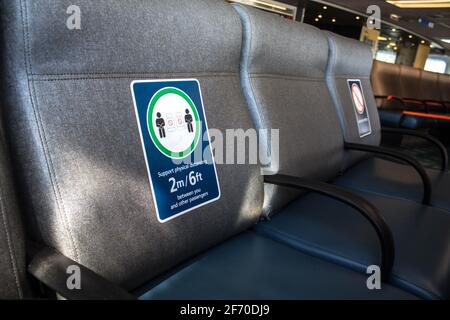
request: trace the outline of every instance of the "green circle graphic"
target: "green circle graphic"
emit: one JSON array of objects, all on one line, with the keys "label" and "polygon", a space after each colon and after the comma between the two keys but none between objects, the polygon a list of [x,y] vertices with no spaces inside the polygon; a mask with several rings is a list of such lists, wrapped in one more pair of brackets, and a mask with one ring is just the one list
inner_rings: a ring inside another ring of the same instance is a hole
[{"label": "green circle graphic", "polygon": [[[190,155],[196,148],[198,144],[200,135],[200,126],[199,115],[196,107],[192,100],[186,93],[179,89],[172,87],[167,87],[162,89],[155,93],[153,97],[151,98],[147,112],[147,125],[150,136],[153,142],[159,151],[168,157],[174,159],[182,159]],[[196,132],[193,143],[185,150],[181,152],[173,152],[168,149],[161,144],[153,127],[153,112],[157,102],[158,102],[160,98],[168,94],[175,94],[179,96],[185,100],[189,105],[193,111],[194,116],[196,125]]]}]

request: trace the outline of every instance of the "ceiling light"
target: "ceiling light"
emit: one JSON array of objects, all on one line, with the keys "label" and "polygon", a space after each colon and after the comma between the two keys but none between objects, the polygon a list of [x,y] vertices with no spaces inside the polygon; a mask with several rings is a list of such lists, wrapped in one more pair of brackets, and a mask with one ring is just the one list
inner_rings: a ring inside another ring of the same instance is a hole
[{"label": "ceiling light", "polygon": [[425,44],[425,41],[423,40],[421,40],[421,44]]},{"label": "ceiling light", "polygon": [[360,16],[356,16],[356,20],[360,20]]},{"label": "ceiling light", "polygon": [[327,10],[327,6],[323,6],[323,9],[326,10]]},{"label": "ceiling light", "polygon": [[445,38],[440,40],[443,42],[448,43],[450,44],[450,38],[445,39],[447,38]]},{"label": "ceiling light", "polygon": [[398,21],[400,20],[400,16],[396,14],[390,14],[390,19],[395,20],[393,21]]},{"label": "ceiling light", "polygon": [[450,8],[450,1],[448,0],[425,0],[421,1],[405,0],[387,0],[386,2],[401,8]]},{"label": "ceiling light", "polygon": [[411,35],[408,36],[410,40],[411,39],[414,37]]},{"label": "ceiling light", "polygon": [[398,31],[394,28],[391,30],[394,32]]},{"label": "ceiling light", "polygon": [[332,22],[335,23],[336,21],[335,17],[334,19],[333,17]]},{"label": "ceiling light", "polygon": [[323,17],[320,13],[318,16],[319,19]]},{"label": "ceiling light", "polygon": [[396,43],[392,42],[388,44],[390,45],[389,46],[395,47],[396,45]]},{"label": "ceiling light", "polygon": [[394,47],[395,52],[398,48],[396,47]]},{"label": "ceiling light", "polygon": [[284,10],[282,11],[287,11],[287,8],[282,6],[277,5],[272,3],[266,2],[265,1],[253,0],[252,2],[266,6],[269,6],[275,9]]},{"label": "ceiling light", "polygon": [[319,18],[315,18],[315,21],[318,22],[319,20]]},{"label": "ceiling light", "polygon": [[238,3],[255,7],[261,9],[273,12],[280,14],[284,16],[291,17],[293,18],[297,8],[294,6],[283,3],[279,1],[273,0],[229,0],[227,2]]},{"label": "ceiling light", "polygon": [[385,41],[388,39],[386,37],[380,36],[378,38],[379,41]]}]

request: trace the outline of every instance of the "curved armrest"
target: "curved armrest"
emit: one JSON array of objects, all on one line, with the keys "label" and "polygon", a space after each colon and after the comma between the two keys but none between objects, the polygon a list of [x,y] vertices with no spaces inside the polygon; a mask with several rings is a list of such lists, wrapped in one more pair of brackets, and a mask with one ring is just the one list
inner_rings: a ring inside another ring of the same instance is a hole
[{"label": "curved armrest", "polygon": [[345,149],[350,150],[361,151],[371,153],[378,155],[382,155],[387,157],[399,160],[410,165],[417,171],[421,178],[423,183],[424,191],[422,202],[425,205],[430,205],[432,193],[432,185],[429,177],[427,173],[423,167],[418,161],[411,157],[403,153],[392,150],[385,148],[367,145],[349,143],[345,143]]},{"label": "curved armrest", "polygon": [[392,270],[395,258],[395,246],[391,230],[377,209],[369,202],[363,198],[336,186],[321,182],[295,177],[283,175],[275,175],[271,176],[265,176],[265,183],[292,188],[309,190],[335,199],[348,205],[356,210],[364,216],[371,224],[375,230],[379,239],[381,247],[381,266],[382,278],[384,282],[388,282]]},{"label": "curved armrest", "polygon": [[382,133],[395,134],[403,135],[407,135],[421,138],[435,145],[439,150],[441,155],[442,161],[441,170],[445,172],[448,171],[448,154],[447,150],[443,144],[437,139],[430,135],[419,132],[412,130],[403,129],[389,128],[382,128]]},{"label": "curved armrest", "polygon": [[[27,270],[37,279],[51,289],[66,299],[75,300],[136,300],[133,296],[118,286],[114,284],[87,268],[68,258],[51,248],[44,248],[35,254]],[[80,269],[80,277],[81,289],[70,290],[67,285],[67,281],[71,274],[67,272],[72,265]]]}]

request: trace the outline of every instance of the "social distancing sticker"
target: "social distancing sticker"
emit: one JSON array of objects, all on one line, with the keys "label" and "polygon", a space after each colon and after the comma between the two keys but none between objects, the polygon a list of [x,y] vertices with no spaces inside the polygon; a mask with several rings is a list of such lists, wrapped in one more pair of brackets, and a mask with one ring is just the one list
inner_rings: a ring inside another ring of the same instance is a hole
[{"label": "social distancing sticker", "polygon": [[163,223],[220,199],[220,188],[215,166],[199,82],[195,80],[187,80],[141,80],[132,82],[131,87],[148,173],[158,220]]},{"label": "social distancing sticker", "polygon": [[351,79],[353,80],[348,80],[348,84],[350,91],[351,96],[355,111],[358,128],[359,132],[359,136],[362,138],[371,134],[371,126],[369,114],[367,108],[366,102],[361,82],[359,79]]}]

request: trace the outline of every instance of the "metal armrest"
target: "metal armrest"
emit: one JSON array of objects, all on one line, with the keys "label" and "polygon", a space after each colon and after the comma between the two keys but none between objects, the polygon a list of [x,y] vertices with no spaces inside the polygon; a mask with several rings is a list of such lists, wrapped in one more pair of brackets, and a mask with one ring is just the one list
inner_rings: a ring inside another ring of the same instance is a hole
[{"label": "metal armrest", "polygon": [[363,198],[336,186],[321,182],[297,177],[282,175],[274,175],[272,176],[265,176],[265,183],[292,188],[309,190],[335,199],[348,205],[356,210],[364,216],[371,224],[375,230],[380,241],[382,257],[381,264],[382,279],[385,283],[389,280],[395,258],[395,246],[391,230],[377,209],[369,202]]},{"label": "metal armrest", "polygon": [[[121,288],[102,277],[91,270],[68,258],[51,248],[44,248],[36,253],[28,267],[28,271],[37,279],[45,285],[66,299],[75,300],[135,300],[136,298]],[[80,271],[80,275],[81,289],[69,289],[67,283],[69,276],[67,269],[72,266],[76,266]]]},{"label": "metal armrest", "polygon": [[447,150],[443,144],[437,139],[430,135],[412,130],[403,129],[389,128],[382,128],[382,133],[394,134],[403,135],[407,135],[421,138],[435,145],[439,150],[441,155],[442,161],[441,170],[445,172],[448,170],[448,154]]},{"label": "metal armrest", "polygon": [[361,151],[375,154],[376,155],[381,155],[390,158],[396,159],[408,164],[414,168],[420,176],[422,180],[424,189],[424,193],[422,201],[423,205],[430,205],[432,193],[432,185],[429,177],[427,173],[423,167],[418,161],[406,154],[385,148],[367,145],[358,144],[350,143],[345,143],[345,149],[350,150]]}]

